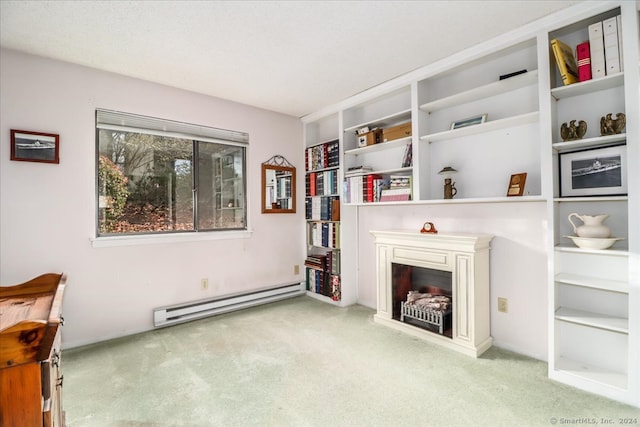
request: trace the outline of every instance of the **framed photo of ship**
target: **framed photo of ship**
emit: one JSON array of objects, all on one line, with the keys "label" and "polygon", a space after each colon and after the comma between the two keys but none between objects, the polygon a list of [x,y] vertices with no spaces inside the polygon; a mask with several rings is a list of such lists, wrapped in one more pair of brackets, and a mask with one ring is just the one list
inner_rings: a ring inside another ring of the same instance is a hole
[{"label": "framed photo of ship", "polygon": [[560,197],[576,197],[622,195],[627,195],[627,187],[626,170],[627,166],[626,155],[626,144],[612,146],[600,147],[559,154]]},{"label": "framed photo of ship", "polygon": [[57,134],[28,131],[11,129],[11,143],[10,160],[23,161],[51,163],[59,164],[59,135]]}]

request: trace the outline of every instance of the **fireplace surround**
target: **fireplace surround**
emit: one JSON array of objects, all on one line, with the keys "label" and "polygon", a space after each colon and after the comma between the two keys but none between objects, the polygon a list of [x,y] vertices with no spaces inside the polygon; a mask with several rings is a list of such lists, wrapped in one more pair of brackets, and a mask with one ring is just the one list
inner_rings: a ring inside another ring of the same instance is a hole
[{"label": "fireplace surround", "polygon": [[[399,230],[370,231],[375,238],[376,250],[377,284],[377,311],[374,317],[375,321],[414,336],[446,347],[477,358],[492,345],[490,327],[489,248],[493,236],[484,234],[458,233],[443,233],[433,234]],[[450,295],[451,299],[450,318],[450,329],[448,333],[443,332],[444,327],[439,324],[436,331],[418,325],[414,322],[403,321],[398,314],[398,285],[394,286],[394,271],[398,265],[415,267],[450,273],[451,281]]]}]

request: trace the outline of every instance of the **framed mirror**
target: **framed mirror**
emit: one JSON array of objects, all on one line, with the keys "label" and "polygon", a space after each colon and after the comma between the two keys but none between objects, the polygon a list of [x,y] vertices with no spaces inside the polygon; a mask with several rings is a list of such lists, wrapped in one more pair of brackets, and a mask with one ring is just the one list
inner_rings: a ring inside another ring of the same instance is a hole
[{"label": "framed mirror", "polygon": [[283,156],[276,155],[262,164],[262,213],[296,213],[296,168],[287,161]]}]

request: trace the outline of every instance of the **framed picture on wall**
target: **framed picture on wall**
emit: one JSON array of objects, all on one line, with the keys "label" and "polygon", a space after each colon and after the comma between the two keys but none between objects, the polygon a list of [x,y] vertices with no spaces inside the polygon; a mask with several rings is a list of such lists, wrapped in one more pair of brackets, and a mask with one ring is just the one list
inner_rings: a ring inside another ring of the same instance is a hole
[{"label": "framed picture on wall", "polygon": [[560,197],[598,196],[615,195],[627,195],[626,164],[626,144],[593,148],[573,152],[559,153]]},{"label": "framed picture on wall", "polygon": [[57,134],[20,130],[11,129],[11,152],[10,159],[17,161],[42,162],[45,163],[59,163],[59,135]]}]

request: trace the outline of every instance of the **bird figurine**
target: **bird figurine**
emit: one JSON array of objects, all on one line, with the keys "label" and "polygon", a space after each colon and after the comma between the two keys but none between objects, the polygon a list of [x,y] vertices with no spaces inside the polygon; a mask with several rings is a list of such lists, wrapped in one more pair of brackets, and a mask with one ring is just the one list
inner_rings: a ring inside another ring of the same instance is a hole
[{"label": "bird figurine", "polygon": [[563,141],[569,141],[573,140],[582,139],[586,133],[587,129],[587,124],[584,120],[580,120],[577,125],[575,124],[576,120],[571,120],[568,125],[566,122],[561,125],[560,133]]},{"label": "bird figurine", "polygon": [[626,125],[626,117],[624,113],[616,113],[616,119],[612,119],[612,113],[608,113],[606,116],[601,117],[600,124],[601,136],[609,135],[620,134],[624,129]]}]

